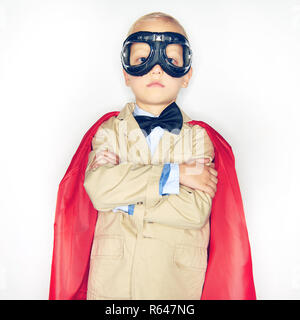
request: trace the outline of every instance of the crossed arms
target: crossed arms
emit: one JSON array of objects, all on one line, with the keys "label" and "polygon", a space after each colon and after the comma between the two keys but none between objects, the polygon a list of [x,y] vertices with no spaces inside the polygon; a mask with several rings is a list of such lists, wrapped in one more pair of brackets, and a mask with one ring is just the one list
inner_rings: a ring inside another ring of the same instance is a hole
[{"label": "crossed arms", "polygon": [[[187,228],[198,229],[203,227],[206,223],[209,217],[211,209],[212,199],[216,190],[217,173],[214,169],[214,164],[210,162],[214,157],[214,153],[213,146],[205,131],[203,136],[204,142],[199,139],[193,139],[194,149],[200,151],[191,162],[180,164],[180,175],[179,194],[160,195],[159,190],[159,183],[163,169],[164,164],[137,164],[129,162],[120,162],[118,155],[112,152],[112,147],[109,142],[109,135],[106,139],[100,140],[94,137],[85,176],[84,186],[95,208],[99,211],[109,211],[119,206],[134,204],[144,202],[146,211],[145,220],[182,228]],[[100,126],[98,131],[102,137],[110,134]],[[207,166],[204,163],[204,159],[209,162]]]}]

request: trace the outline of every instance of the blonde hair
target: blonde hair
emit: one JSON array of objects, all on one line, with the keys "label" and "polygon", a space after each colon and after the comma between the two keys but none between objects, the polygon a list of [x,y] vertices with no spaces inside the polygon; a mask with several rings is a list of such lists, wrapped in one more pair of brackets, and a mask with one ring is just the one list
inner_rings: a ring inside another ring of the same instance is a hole
[{"label": "blonde hair", "polygon": [[179,23],[180,22],[170,15],[166,14],[162,12],[152,12],[141,17],[137,20],[134,23],[129,30],[127,37],[131,34],[134,33],[134,29],[141,23],[144,21],[155,20],[161,20],[172,23],[176,25],[182,30],[182,34],[188,39],[187,33],[186,32],[182,25]]}]

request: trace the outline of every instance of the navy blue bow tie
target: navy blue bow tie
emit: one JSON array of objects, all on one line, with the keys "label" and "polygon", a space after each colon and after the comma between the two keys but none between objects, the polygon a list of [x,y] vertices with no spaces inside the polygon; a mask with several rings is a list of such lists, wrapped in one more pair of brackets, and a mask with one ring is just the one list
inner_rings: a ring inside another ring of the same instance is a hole
[{"label": "navy blue bow tie", "polygon": [[181,112],[179,108],[175,102],[173,102],[163,110],[159,117],[154,117],[139,115],[134,116],[140,127],[140,128],[146,132],[146,136],[150,134],[151,130],[157,126],[159,126],[167,130],[172,133],[179,134],[182,127],[183,122],[183,118]]}]

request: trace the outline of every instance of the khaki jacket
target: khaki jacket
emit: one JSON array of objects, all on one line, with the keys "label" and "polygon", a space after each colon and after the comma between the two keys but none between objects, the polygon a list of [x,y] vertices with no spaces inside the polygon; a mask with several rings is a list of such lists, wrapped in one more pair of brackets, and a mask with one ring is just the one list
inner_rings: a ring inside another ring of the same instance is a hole
[{"label": "khaki jacket", "polygon": [[[207,193],[179,184],[179,194],[159,195],[159,183],[164,163],[181,163],[193,158],[209,158],[211,162],[214,157],[214,149],[205,129],[197,125],[192,126],[186,123],[192,120],[181,110],[183,118],[183,125],[179,135],[174,134],[165,130],[152,157],[151,152],[144,135],[132,114],[135,104],[131,102],[126,104],[117,117],[113,117],[102,123],[93,139],[86,172],[84,186],[98,214],[91,255],[87,299],[200,299],[207,265],[207,248],[209,240],[209,218],[212,200]],[[90,166],[97,152],[107,149],[119,155],[120,161],[119,165],[105,164],[91,171]],[[135,203],[134,214],[130,215],[122,210],[112,211],[115,207]]]}]

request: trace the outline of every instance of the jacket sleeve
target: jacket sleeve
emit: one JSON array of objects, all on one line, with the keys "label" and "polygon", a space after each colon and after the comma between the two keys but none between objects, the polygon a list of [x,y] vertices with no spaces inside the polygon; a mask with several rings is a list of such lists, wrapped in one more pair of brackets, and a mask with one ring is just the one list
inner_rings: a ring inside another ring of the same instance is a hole
[{"label": "jacket sleeve", "polygon": [[[144,220],[150,222],[155,222],[179,228],[190,229],[200,229],[205,225],[209,218],[212,204],[212,199],[208,193],[179,184],[179,194],[171,194],[158,199],[157,203],[146,211]],[[208,158],[211,160],[207,165],[211,163],[214,158],[214,147],[205,129],[197,125],[197,130],[193,136],[193,158]]]},{"label": "jacket sleeve", "polygon": [[97,152],[101,150],[109,150],[118,153],[110,141],[110,137],[101,126],[100,126],[92,141],[92,151],[89,153],[89,157],[85,175],[84,187],[95,209],[99,211],[109,211],[119,206],[134,204],[141,202],[145,203],[146,208],[150,208],[162,197],[159,193],[159,183],[163,169],[164,164],[154,165],[145,165],[128,162],[124,162],[117,165],[108,163],[100,166],[94,170],[89,168]]}]

